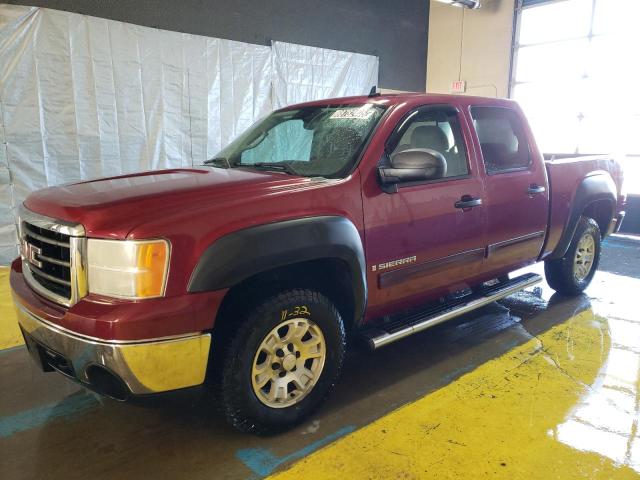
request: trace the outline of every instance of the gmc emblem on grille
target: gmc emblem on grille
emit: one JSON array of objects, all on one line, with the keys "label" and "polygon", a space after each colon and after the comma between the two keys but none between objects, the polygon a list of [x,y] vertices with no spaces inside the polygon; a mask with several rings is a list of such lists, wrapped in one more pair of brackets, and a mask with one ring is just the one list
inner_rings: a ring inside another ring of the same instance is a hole
[{"label": "gmc emblem on grille", "polygon": [[42,253],[41,249],[25,241],[24,248],[24,255],[28,262],[34,265],[39,268],[42,268],[42,261],[38,260],[37,256]]}]

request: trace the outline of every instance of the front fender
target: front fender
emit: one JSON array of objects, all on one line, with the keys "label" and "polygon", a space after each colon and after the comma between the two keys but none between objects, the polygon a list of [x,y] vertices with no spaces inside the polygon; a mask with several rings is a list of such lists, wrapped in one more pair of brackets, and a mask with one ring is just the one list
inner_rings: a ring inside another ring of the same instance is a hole
[{"label": "front fender", "polygon": [[354,224],[346,218],[337,216],[318,216],[284,221],[242,229],[222,237],[210,245],[202,254],[192,274],[188,287],[189,292],[209,291],[232,287],[257,274],[276,268],[312,260],[335,258],[342,260],[349,266],[355,302],[355,320],[359,321],[363,315],[367,299],[366,271],[364,250],[360,236]]}]

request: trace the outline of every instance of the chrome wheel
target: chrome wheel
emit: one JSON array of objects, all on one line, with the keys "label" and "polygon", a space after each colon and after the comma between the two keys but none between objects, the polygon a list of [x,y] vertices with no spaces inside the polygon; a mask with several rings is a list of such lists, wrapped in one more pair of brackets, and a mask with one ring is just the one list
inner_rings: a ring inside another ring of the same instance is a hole
[{"label": "chrome wheel", "polygon": [[304,318],[296,318],[284,321],[274,328],[264,339],[260,345],[254,357],[251,375],[253,390],[258,399],[265,405],[272,408],[285,408],[300,402],[313,388],[321,375],[326,357],[326,345],[322,330],[313,322]]},{"label": "chrome wheel", "polygon": [[574,266],[573,271],[575,280],[579,282],[583,281],[588,276],[592,269],[595,252],[595,238],[589,233],[585,233],[580,239],[578,243],[574,259]]}]

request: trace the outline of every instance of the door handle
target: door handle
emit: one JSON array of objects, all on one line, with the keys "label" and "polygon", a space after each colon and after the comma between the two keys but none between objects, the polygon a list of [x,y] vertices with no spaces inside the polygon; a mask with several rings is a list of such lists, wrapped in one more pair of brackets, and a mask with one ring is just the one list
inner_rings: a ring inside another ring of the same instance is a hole
[{"label": "door handle", "polygon": [[543,193],[547,190],[544,186],[538,186],[540,185],[534,183],[529,186],[527,191],[530,196]]},{"label": "door handle", "polygon": [[479,198],[474,198],[469,195],[463,195],[460,200],[454,203],[454,207],[466,211],[474,207],[482,205],[482,200]]}]

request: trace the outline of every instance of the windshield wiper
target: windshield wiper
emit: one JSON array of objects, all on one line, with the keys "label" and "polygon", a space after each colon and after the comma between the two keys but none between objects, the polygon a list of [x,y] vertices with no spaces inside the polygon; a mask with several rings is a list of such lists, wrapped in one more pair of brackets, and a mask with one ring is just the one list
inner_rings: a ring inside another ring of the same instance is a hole
[{"label": "windshield wiper", "polygon": [[286,162],[259,162],[252,164],[237,164],[236,166],[240,167],[255,168],[262,170],[273,170],[282,171],[290,175],[299,175],[299,173],[292,167],[290,163]]},{"label": "windshield wiper", "polygon": [[227,168],[232,168],[228,159],[224,157],[217,157],[215,158],[209,159],[204,161],[202,165],[211,165],[216,167]]}]

